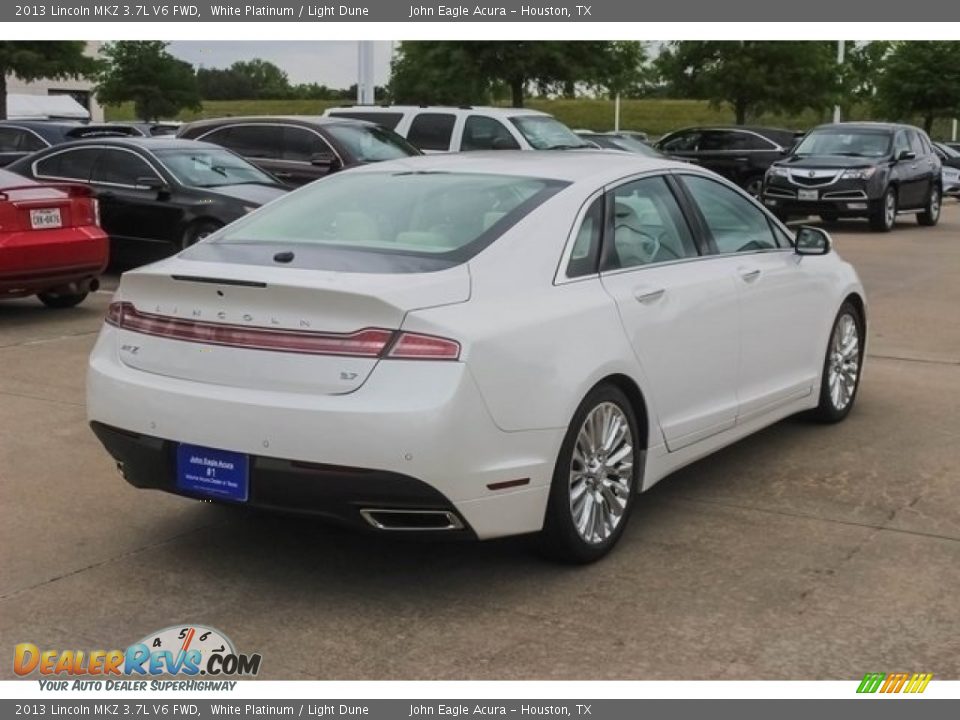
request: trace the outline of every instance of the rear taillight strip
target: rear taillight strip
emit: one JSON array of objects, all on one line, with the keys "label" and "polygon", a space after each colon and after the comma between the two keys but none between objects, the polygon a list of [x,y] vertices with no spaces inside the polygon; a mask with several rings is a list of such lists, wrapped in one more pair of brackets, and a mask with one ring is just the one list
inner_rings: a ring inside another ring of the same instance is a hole
[{"label": "rear taillight strip", "polygon": [[238,326],[177,318],[141,312],[130,302],[115,302],[110,304],[106,318],[108,324],[133,332],[182,341],[250,349],[307,354],[378,358],[455,360],[459,358],[460,346],[456,341],[430,336],[378,328],[367,328],[344,334],[309,331],[280,330],[269,328]]}]

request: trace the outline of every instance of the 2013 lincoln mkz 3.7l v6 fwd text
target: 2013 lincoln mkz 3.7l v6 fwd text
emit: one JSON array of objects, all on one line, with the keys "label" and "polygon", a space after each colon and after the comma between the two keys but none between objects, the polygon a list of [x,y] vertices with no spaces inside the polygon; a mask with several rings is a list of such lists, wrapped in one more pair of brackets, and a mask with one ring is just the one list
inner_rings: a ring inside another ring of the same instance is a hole
[{"label": "2013 lincoln mkz 3.7l v6 fwd text", "polygon": [[535,532],[553,555],[582,563],[600,557],[620,539],[639,493],[676,469],[784,417],[806,410],[825,422],[842,420],[855,402],[864,351],[866,314],[864,291],[853,268],[836,254],[825,231],[807,227],[792,233],[742,190],[708,171],[671,160],[607,151],[501,152],[413,157],[350,170],[310,184],[221,229],[176,256],[124,274],[89,362],[88,409],[92,427],[131,484],[188,496],[326,516],[384,533],[410,531],[480,538]]}]

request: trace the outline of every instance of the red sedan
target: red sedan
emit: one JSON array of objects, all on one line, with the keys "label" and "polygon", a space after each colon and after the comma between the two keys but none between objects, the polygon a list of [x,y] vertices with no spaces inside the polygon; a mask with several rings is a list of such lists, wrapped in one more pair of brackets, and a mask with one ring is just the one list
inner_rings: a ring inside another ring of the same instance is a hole
[{"label": "red sedan", "polygon": [[97,289],[99,276],[107,265],[109,249],[108,237],[99,226],[97,202],[89,187],[64,183],[42,183],[0,170],[0,299],[36,295],[47,307],[62,308],[72,307],[83,301],[88,293]]}]

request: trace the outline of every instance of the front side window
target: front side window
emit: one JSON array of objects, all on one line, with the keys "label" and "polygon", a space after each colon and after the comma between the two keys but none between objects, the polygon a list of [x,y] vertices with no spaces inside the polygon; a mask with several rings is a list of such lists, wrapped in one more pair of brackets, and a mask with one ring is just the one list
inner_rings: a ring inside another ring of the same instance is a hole
[{"label": "front side window", "polygon": [[471,115],[466,119],[460,151],[489,150],[519,149],[519,145],[515,139],[501,122],[493,118],[479,115]]},{"label": "front side window", "polygon": [[34,163],[34,173],[36,177],[56,179],[65,179],[89,182],[94,164],[101,151],[99,148],[85,148],[56,152]]},{"label": "front side window", "polygon": [[167,170],[184,185],[195,187],[213,187],[244,184],[275,184],[275,181],[266,174],[237,155],[225,149],[200,145],[196,148],[156,150],[154,154]]},{"label": "front side window", "polygon": [[910,145],[905,131],[901,130],[896,133],[894,140],[894,151],[896,159],[900,157],[901,153],[910,151]]},{"label": "front side window", "polygon": [[254,214],[230,226],[217,241],[226,244],[246,244],[257,243],[325,247],[336,252],[351,251],[434,257],[459,261],[467,260],[566,184],[558,181],[514,176],[440,172],[349,172],[336,175],[305,187],[272,203]]},{"label": "front side window", "polygon": [[146,177],[154,178],[158,175],[146,161],[134,153],[117,149],[104,149],[100,155],[94,167],[92,178],[92,182],[134,187],[139,184],[138,179]]},{"label": "front side window", "polygon": [[408,141],[421,150],[448,151],[456,118],[454,114],[442,113],[419,113],[413,120],[407,135]]},{"label": "front side window", "polygon": [[654,177],[637,180],[617,187],[608,199],[612,203],[611,234],[612,241],[605,250],[604,269],[608,270],[634,267],[679,260],[698,256],[698,251],[689,227],[677,202],[665,179],[661,177]]},{"label": "front side window", "polygon": [[702,215],[719,254],[741,253],[775,249],[781,246],[765,213],[745,197],[716,181],[703,177],[687,175],[682,178]]},{"label": "front side window", "polygon": [[315,133],[305,128],[286,126],[282,128],[283,140],[281,159],[309,163],[311,158],[318,154],[331,152],[329,145]]}]

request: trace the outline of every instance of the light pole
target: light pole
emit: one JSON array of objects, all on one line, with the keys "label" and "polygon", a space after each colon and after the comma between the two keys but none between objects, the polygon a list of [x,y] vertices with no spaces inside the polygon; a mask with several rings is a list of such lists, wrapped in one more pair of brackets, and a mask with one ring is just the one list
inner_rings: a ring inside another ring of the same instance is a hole
[{"label": "light pole", "polygon": [[358,70],[357,93],[357,104],[364,105],[371,105],[375,103],[374,58],[374,43],[370,41],[358,41]]},{"label": "light pole", "polygon": [[[837,44],[837,57],[838,75],[842,73],[842,67],[844,63],[845,45],[845,41],[839,40]],[[833,123],[839,123],[841,120],[841,109],[839,104],[834,105],[833,119]]]}]

